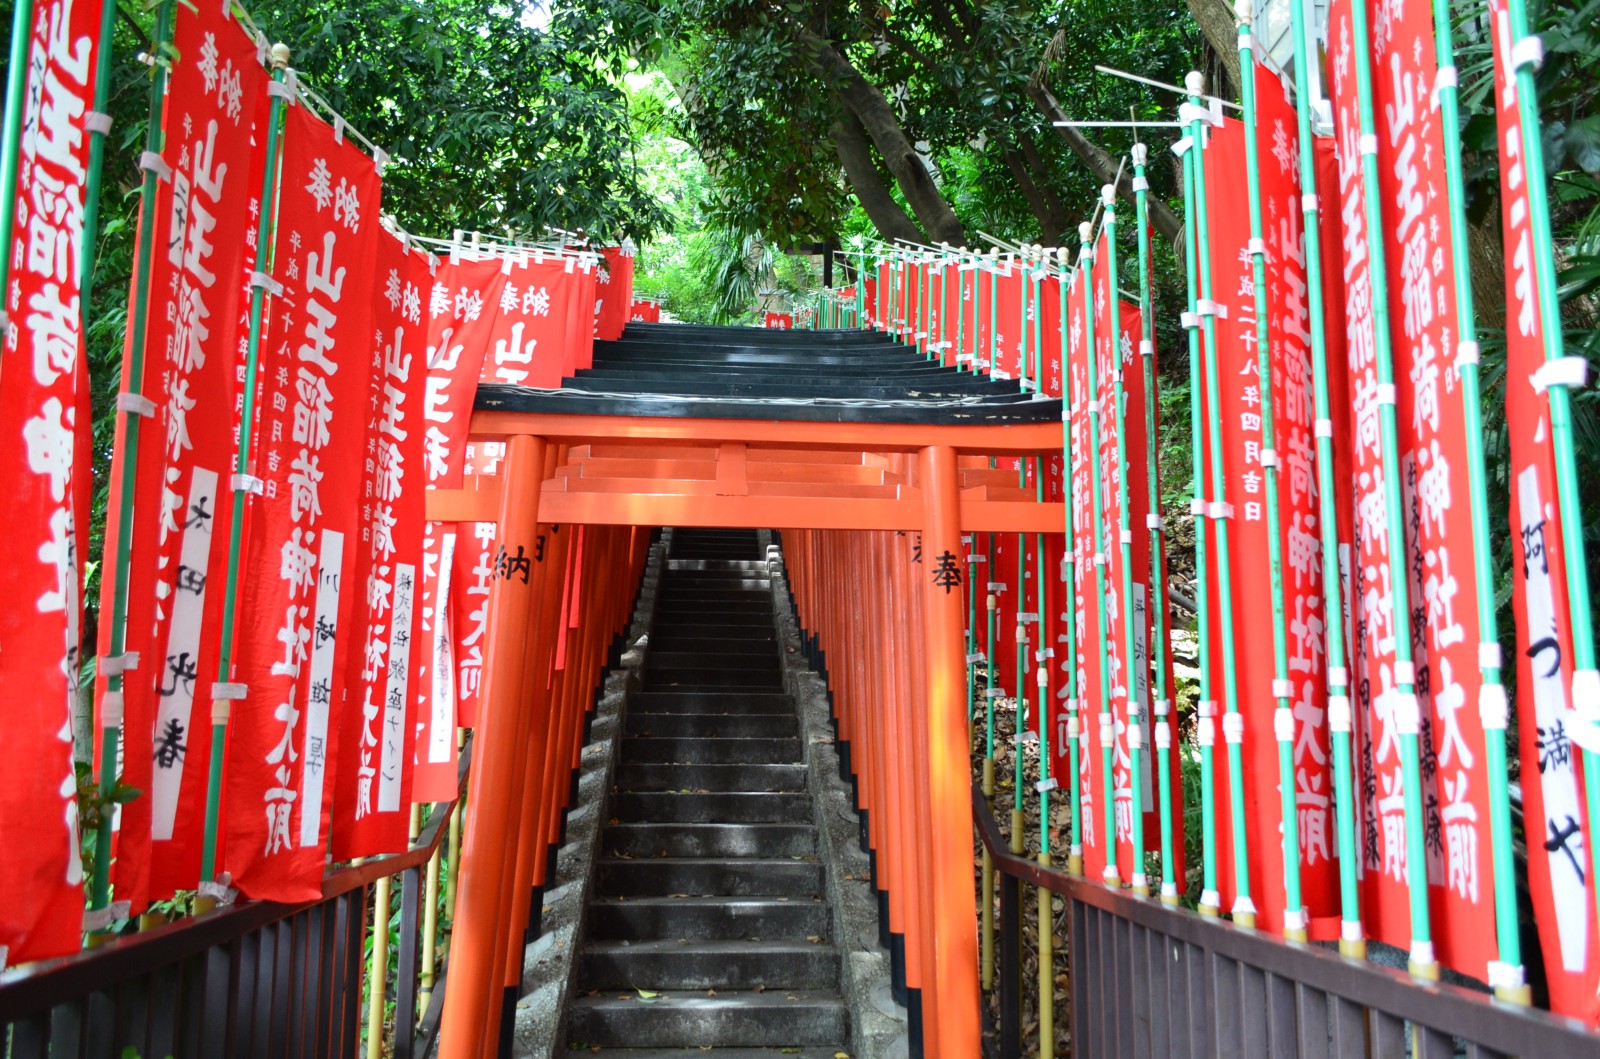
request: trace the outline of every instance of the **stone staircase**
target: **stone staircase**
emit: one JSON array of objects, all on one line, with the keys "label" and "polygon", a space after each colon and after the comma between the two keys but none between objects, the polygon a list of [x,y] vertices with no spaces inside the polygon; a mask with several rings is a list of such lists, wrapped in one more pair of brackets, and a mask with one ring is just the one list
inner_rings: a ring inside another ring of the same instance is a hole
[{"label": "stone staircase", "polygon": [[606,824],[568,1018],[569,1049],[632,1059],[695,1055],[719,1059],[831,1059],[849,1048],[847,1007],[840,993],[840,955],[833,942],[794,701],[783,690],[770,586],[755,532],[696,530],[676,529],[661,585],[642,688],[631,699],[620,749],[610,823]]}]

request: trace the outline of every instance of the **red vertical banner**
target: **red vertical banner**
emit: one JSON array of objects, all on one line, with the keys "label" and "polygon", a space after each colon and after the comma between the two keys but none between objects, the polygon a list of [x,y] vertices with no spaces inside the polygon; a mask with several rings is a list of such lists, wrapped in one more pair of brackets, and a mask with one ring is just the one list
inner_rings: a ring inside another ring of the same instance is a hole
[{"label": "red vertical banner", "polygon": [[350,588],[354,595],[344,676],[346,690],[333,811],[333,854],[336,860],[403,851],[409,838],[414,730],[414,692],[421,663],[419,635],[424,509],[422,410],[426,386],[420,292],[432,281],[426,260],[385,231],[378,236],[374,270],[378,287],[372,300],[373,341],[367,376],[366,431],[359,520]]},{"label": "red vertical banner", "polygon": [[660,322],[661,307],[660,303],[652,300],[635,300],[632,304],[630,322]]},{"label": "red vertical banner", "polygon": [[1562,533],[1547,399],[1531,382],[1545,361],[1517,87],[1510,59],[1512,40],[1505,0],[1490,0],[1501,183],[1501,214],[1506,266],[1506,415],[1510,443],[1511,523],[1513,541],[1519,542],[1519,558],[1513,560],[1517,635],[1518,730],[1527,831],[1543,840],[1528,842],[1529,881],[1552,1010],[1594,1023],[1600,1019],[1600,938],[1595,921],[1595,880],[1586,877],[1594,829],[1585,807],[1582,754],[1571,734],[1578,721],[1571,711],[1573,651],[1570,605],[1563,573],[1568,558]]},{"label": "red vertical banner", "polygon": [[765,315],[763,327],[770,329],[791,329],[793,325],[793,314],[768,311]]},{"label": "red vertical banner", "polygon": [[999,270],[993,334],[994,348],[990,373],[995,379],[1014,380],[1020,376],[1021,344],[1023,340],[1022,303],[1022,270],[1018,265],[1008,263],[1006,267]]},{"label": "red vertical banner", "polygon": [[[1136,348],[1142,324],[1137,308],[1116,298],[1110,283],[1106,241],[1100,239],[1092,270],[1094,306],[1095,364],[1099,413],[1100,471],[1106,613],[1104,630],[1112,715],[1113,781],[1118,865],[1125,880],[1144,867],[1132,865],[1132,785],[1138,783],[1143,811],[1141,822],[1147,850],[1158,842],[1159,815],[1150,724],[1152,709],[1150,650],[1153,635],[1148,534],[1148,447],[1143,414],[1145,386]],[[1138,702],[1144,723],[1140,773],[1134,775],[1128,739],[1130,701]],[[1097,694],[1087,710],[1095,716],[1090,737],[1097,778],[1101,778],[1102,733],[1098,718],[1102,701]],[[1120,372],[1125,402],[1122,429],[1123,464],[1119,466],[1115,379]],[[1120,535],[1124,494],[1127,501],[1130,532],[1129,568],[1125,570]],[[1118,336],[1113,348],[1111,312],[1117,312]],[[1087,590],[1098,592],[1092,565]],[[1123,598],[1125,575],[1132,592],[1131,602]],[[1128,617],[1132,613],[1131,657]]]},{"label": "red vertical banner", "polygon": [[453,800],[457,792],[457,739],[455,675],[449,603],[457,537],[457,524],[433,522],[425,523],[420,617],[423,666],[415,693],[417,702],[417,730],[414,752],[415,777],[412,794],[413,801],[425,803]]},{"label": "red vertical banner", "polygon": [[[145,356],[140,387],[155,413],[137,420],[140,437],[128,582],[126,651],[140,654],[141,665],[124,673],[122,781],[145,794],[122,806],[112,873],[116,896],[134,910],[198,881],[203,801],[211,734],[207,688],[217,669],[231,511],[226,488],[235,444],[235,351],[256,234],[253,226],[230,225],[231,219],[251,216],[260,161],[251,140],[265,78],[252,39],[220,6],[192,10],[179,6],[174,29],[175,60],[166,97],[164,161],[172,176],[157,182],[152,228],[138,235],[151,246],[146,331],[126,340],[142,342]],[[109,656],[113,555],[107,555],[102,582],[100,656]],[[118,502],[123,455],[118,450],[108,514],[106,548],[114,549],[121,519]]]},{"label": "red vertical banner", "polygon": [[632,303],[633,277],[635,263],[633,249],[630,245],[604,248],[601,252],[602,260],[597,273],[598,300],[595,335],[598,339],[610,341],[619,339],[628,317],[628,310]]},{"label": "red vertical banner", "polygon": [[581,301],[585,279],[574,258],[549,258],[537,252],[504,260],[505,275],[489,351],[484,360],[481,382],[558,389],[577,368],[590,366],[581,360],[584,348],[592,349],[592,340],[580,340],[576,348],[572,343],[569,307]]},{"label": "red vertical banner", "polygon": [[[1227,477],[1219,488],[1208,459],[1209,497],[1225,497],[1233,510],[1228,522],[1235,646],[1262,645],[1259,649],[1235,651],[1238,709],[1243,718],[1244,807],[1233,807],[1228,782],[1217,783],[1219,893],[1226,909],[1237,895],[1232,834],[1225,822],[1241,811],[1247,823],[1251,894],[1261,928],[1276,933],[1284,927],[1285,895],[1280,774],[1274,716],[1276,709],[1272,583],[1268,558],[1272,529],[1266,520],[1265,470],[1275,461],[1277,469],[1280,555],[1290,703],[1294,724],[1293,754],[1303,906],[1313,918],[1338,913],[1331,764],[1327,719],[1318,486],[1315,463],[1314,408],[1305,257],[1294,114],[1277,79],[1259,66],[1255,68],[1266,289],[1275,450],[1265,448],[1264,397],[1257,344],[1256,291],[1251,254],[1244,126],[1231,120],[1211,134],[1205,158],[1214,296],[1220,308],[1214,320],[1217,348],[1203,351],[1218,376],[1218,407],[1207,409],[1204,437],[1209,452],[1213,429],[1219,430]],[[1212,563],[1213,629],[1222,628],[1217,562]],[[1216,636],[1211,658],[1217,692],[1221,696],[1222,643]]]},{"label": "red vertical banner", "polygon": [[469,257],[454,252],[448,262],[437,265],[428,291],[426,355],[427,387],[423,409],[426,482],[429,488],[455,489],[461,486],[463,454],[480,373],[491,343],[496,311],[506,280],[499,257]]},{"label": "red vertical banner", "polygon": [[100,5],[86,0],[34,2],[15,201],[16,230],[10,247],[11,279],[4,295],[9,324],[5,335],[4,386],[0,388],[0,467],[4,468],[14,560],[4,567],[8,604],[0,618],[0,676],[16,698],[2,723],[8,764],[0,784],[0,810],[19,824],[0,858],[0,885],[8,896],[0,912],[0,965],[65,954],[79,948],[83,899],[70,719],[78,684],[81,611],[79,523],[89,515],[77,509],[80,477],[89,473],[76,422],[84,354],[79,289],[89,137],[85,116],[92,108]]},{"label": "red vertical banner", "polygon": [[[1423,782],[1424,830],[1433,939],[1438,960],[1468,974],[1482,975],[1495,956],[1493,933],[1481,928],[1493,916],[1485,744],[1477,703],[1480,686],[1470,510],[1466,497],[1468,450],[1455,361],[1457,334],[1440,112],[1428,100],[1437,76],[1430,9],[1416,6],[1382,12],[1371,36],[1379,188],[1386,261],[1399,467],[1383,466],[1378,436],[1380,409],[1387,399],[1376,379],[1367,306],[1351,313],[1348,335],[1353,378],[1359,557],[1354,565],[1358,649],[1354,652],[1364,883],[1368,898],[1366,922],[1376,938],[1401,946],[1409,941],[1403,777],[1398,750],[1405,711],[1398,697],[1388,568],[1389,548],[1403,546],[1408,576]],[[1349,302],[1370,297],[1364,229],[1350,208],[1359,208],[1359,130],[1354,109],[1353,49],[1370,45],[1353,40],[1348,4],[1338,4],[1329,23],[1334,62],[1333,95],[1341,180]],[[1387,521],[1381,488],[1389,475],[1399,475],[1403,509],[1400,541]]]},{"label": "red vertical banner", "polygon": [[[449,604],[458,726],[465,728],[475,727],[480,691],[489,616],[490,589],[494,579],[497,526],[494,522],[458,523]],[[505,442],[480,439],[469,443],[466,470],[468,476],[497,475],[505,452]]]},{"label": "red vertical banner", "polygon": [[358,587],[352,583],[362,512],[347,499],[361,495],[368,402],[380,182],[372,160],[298,103],[284,111],[272,326],[261,357],[266,401],[261,413],[254,472],[263,489],[252,503],[241,596],[235,679],[247,689],[230,722],[225,799],[226,865],[242,893],[257,899],[306,900],[319,895],[347,686],[345,663]]},{"label": "red vertical banner", "polygon": [[[599,310],[598,273],[594,254],[563,258],[560,264],[570,278],[567,287],[567,309],[564,318],[566,338],[560,347],[561,351],[562,375],[571,374],[575,368],[592,366],[595,335],[595,321]],[[552,288],[552,296],[560,304],[556,288]],[[535,264],[539,263],[539,257],[535,255]]]},{"label": "red vertical banner", "polygon": [[[1071,555],[1067,558],[1076,587],[1073,618],[1075,632],[1077,733],[1081,800],[1081,836],[1085,875],[1099,879],[1107,862],[1104,841],[1104,790],[1097,719],[1101,706],[1100,637],[1102,633],[1098,602],[1095,528],[1089,418],[1088,272],[1081,268],[1074,274],[1068,295],[1068,361],[1066,366],[1071,460],[1069,475],[1073,528]],[[1058,739],[1057,762],[1064,787],[1070,777],[1069,748],[1065,739]],[[1058,665],[1064,678],[1071,663],[1071,655],[1064,651]],[[1073,704],[1059,699],[1057,704],[1070,713]],[[1064,735],[1064,727],[1058,715],[1057,732]]]}]

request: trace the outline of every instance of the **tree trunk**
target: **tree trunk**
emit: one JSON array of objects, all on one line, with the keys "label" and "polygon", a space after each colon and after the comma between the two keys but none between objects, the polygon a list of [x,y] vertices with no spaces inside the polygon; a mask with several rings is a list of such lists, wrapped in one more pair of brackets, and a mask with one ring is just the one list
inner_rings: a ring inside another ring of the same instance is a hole
[{"label": "tree trunk", "polygon": [[1016,150],[1003,150],[1002,157],[1040,226],[1040,242],[1045,245],[1055,246],[1060,244],[1061,229],[1055,224],[1044,196],[1035,182],[1021,153]]},{"label": "tree trunk", "polygon": [[1043,194],[1053,227],[1058,233],[1068,234],[1076,231],[1076,217],[1067,207],[1052,185],[1050,166],[1040,152],[1030,136],[1024,136],[1021,143],[1021,148],[1035,184]]},{"label": "tree trunk", "polygon": [[1225,98],[1231,98],[1239,93],[1240,77],[1237,24],[1231,0],[1188,0],[1187,6],[1203,34],[1227,80],[1226,84],[1207,85],[1208,91]]},{"label": "tree trunk", "polygon": [[[1102,183],[1110,183],[1117,179],[1118,165],[1116,159],[1106,151],[1090,141],[1076,128],[1055,126],[1056,131],[1068,146]],[[1147,208],[1150,221],[1161,234],[1176,247],[1180,247],[1183,234],[1183,220],[1155,196],[1147,196]],[[1068,116],[1050,91],[1037,81],[1028,83],[1028,94],[1045,118],[1052,123],[1068,120]],[[1131,168],[1124,170],[1116,188],[1117,196],[1130,203],[1135,202]]]},{"label": "tree trunk", "polygon": [[881,236],[890,241],[902,239],[920,243],[925,241],[924,234],[891,194],[872,156],[871,147],[855,113],[841,103],[841,115],[830,128],[830,135],[854,193]]},{"label": "tree trunk", "polygon": [[813,51],[827,79],[839,97],[856,116],[882,157],[924,231],[934,241],[962,245],[967,241],[964,229],[909,141],[882,92],[864,78],[831,43],[802,26],[796,26],[796,33]]}]

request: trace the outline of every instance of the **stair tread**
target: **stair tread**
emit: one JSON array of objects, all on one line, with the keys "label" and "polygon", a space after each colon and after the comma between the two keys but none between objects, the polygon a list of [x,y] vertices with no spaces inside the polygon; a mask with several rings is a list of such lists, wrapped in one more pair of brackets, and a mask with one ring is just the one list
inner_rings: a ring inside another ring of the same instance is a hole
[{"label": "stair tread", "polygon": [[600,1047],[585,1053],[618,1059],[685,1059],[692,1056],[701,1059],[834,1059],[841,1054],[848,1054],[843,1046],[740,1048],[685,1046],[648,1049]]},{"label": "stair tread", "polygon": [[788,954],[835,953],[836,949],[830,941],[812,942],[803,938],[752,939],[692,939],[663,938],[659,939],[627,940],[613,939],[588,941],[585,946],[586,951],[609,954],[620,953],[700,953],[715,954],[752,953],[773,955]]},{"label": "stair tread", "polygon": [[845,1002],[838,992],[829,990],[768,988],[762,991],[750,990],[718,990],[716,996],[708,996],[706,990],[658,990],[654,998],[642,998],[636,989],[625,995],[622,990],[600,990],[593,996],[577,996],[571,1001],[574,1008],[602,1009],[645,1003],[665,1009],[695,1009],[714,1012],[735,1009],[768,1009],[781,1012],[798,1004],[842,1008]]}]

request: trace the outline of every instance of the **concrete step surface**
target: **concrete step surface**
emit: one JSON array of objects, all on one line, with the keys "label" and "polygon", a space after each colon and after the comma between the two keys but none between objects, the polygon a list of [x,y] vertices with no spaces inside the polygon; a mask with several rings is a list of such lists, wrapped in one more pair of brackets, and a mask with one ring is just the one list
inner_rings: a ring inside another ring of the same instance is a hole
[{"label": "concrete step surface", "polygon": [[600,992],[593,996],[577,995],[569,1009],[569,1041],[582,1045],[649,1047],[681,1045],[688,1041],[711,1047],[783,1047],[828,1045],[848,1039],[848,1020],[845,1003],[835,990],[770,989],[760,992],[720,992],[712,997],[705,991],[654,991],[657,995],[646,999],[637,990]]},{"label": "concrete step surface", "polygon": [[580,957],[578,974],[591,988],[665,990],[837,989],[840,971],[838,952],[818,936],[816,944],[804,938],[772,940],[701,940],[595,941],[587,945]]},{"label": "concrete step surface", "polygon": [[802,758],[799,738],[678,738],[667,736],[623,738],[620,761],[625,762],[694,763],[725,764],[754,763],[758,764],[799,762]]},{"label": "concrete step surface", "polygon": [[723,823],[728,824],[810,823],[812,819],[809,794],[793,792],[734,792],[680,793],[675,791],[659,792],[619,792],[614,796],[612,811],[619,822],[651,822],[677,824]]},{"label": "concrete step surface", "polygon": [[631,737],[724,738],[799,738],[798,720],[790,714],[706,714],[682,712],[666,713],[630,712],[625,725],[625,734]]},{"label": "concrete step surface", "polygon": [[627,940],[645,938],[682,938],[692,940],[729,940],[775,938],[802,938],[827,935],[829,927],[828,909],[822,902],[806,897],[723,897],[642,897],[597,899],[590,907],[590,938],[594,940]]},{"label": "concrete step surface", "polygon": [[819,862],[806,860],[749,858],[679,858],[623,859],[603,857],[597,861],[599,876],[599,893],[609,896],[765,896],[812,897],[822,893],[822,870]]},{"label": "concrete step surface", "polygon": [[638,792],[661,791],[691,792],[696,791],[767,791],[800,792],[806,788],[806,770],[803,764],[686,764],[633,763],[619,765],[614,779],[617,790]]}]

